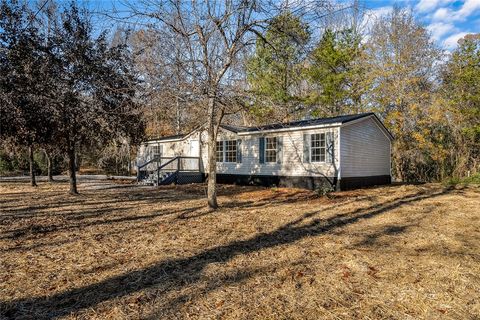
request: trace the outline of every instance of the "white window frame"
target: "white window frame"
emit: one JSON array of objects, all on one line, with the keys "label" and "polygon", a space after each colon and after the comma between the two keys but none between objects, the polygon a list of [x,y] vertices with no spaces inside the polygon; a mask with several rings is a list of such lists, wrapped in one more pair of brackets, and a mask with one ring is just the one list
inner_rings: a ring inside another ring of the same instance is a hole
[{"label": "white window frame", "polygon": [[[225,158],[224,151],[224,141],[216,141],[216,161],[217,163],[221,163],[224,162]],[[220,149],[219,150],[219,145],[222,148]],[[219,159],[220,157],[220,161]]]},{"label": "white window frame", "polygon": [[[277,163],[278,159],[278,141],[277,137],[265,137],[264,157],[265,164],[266,163]],[[268,156],[268,152],[273,152],[275,155],[275,159],[272,161],[270,161]],[[274,148],[268,148],[269,146],[269,140],[273,140],[274,142]]]},{"label": "white window frame", "polygon": [[236,163],[237,161],[237,140],[225,140],[224,143],[224,162],[229,163]]},{"label": "white window frame", "polygon": [[[327,147],[326,134],[327,133],[323,132],[321,133],[317,133],[311,134],[310,139],[310,162],[321,163],[325,163],[327,158]],[[318,153],[319,158],[318,160],[314,159],[313,155],[314,157],[313,150],[319,150],[319,155]],[[318,147],[314,146],[314,136],[318,136],[319,145]],[[323,152],[323,161],[322,158],[322,150]],[[323,147],[321,143],[321,142],[323,141]]]},{"label": "white window frame", "polygon": [[[237,155],[238,151],[237,146],[237,140],[224,140],[220,141],[217,141],[216,162],[219,163],[236,163],[237,161]],[[219,153],[219,151],[222,155],[221,157],[222,161],[219,161],[218,157]],[[220,144],[222,147],[221,151],[217,148]],[[230,147],[231,148],[230,150],[226,149]],[[230,155],[230,158],[228,158],[228,155]]]},{"label": "white window frame", "polygon": [[156,157],[160,158],[162,155],[162,149],[161,145],[152,145],[151,148],[151,155],[152,159],[155,159]]}]

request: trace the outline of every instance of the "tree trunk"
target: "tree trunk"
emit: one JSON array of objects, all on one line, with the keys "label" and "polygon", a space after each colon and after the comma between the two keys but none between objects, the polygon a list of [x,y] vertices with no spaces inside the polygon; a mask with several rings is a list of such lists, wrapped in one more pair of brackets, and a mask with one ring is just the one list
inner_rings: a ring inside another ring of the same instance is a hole
[{"label": "tree trunk", "polygon": [[218,207],[217,197],[216,174],[216,127],[215,118],[216,120],[215,111],[215,97],[209,97],[208,102],[208,178],[207,195],[208,207],[212,209],[217,209]]},{"label": "tree trunk", "polygon": [[179,99],[180,98],[176,97],[176,134],[180,134],[181,132],[181,117],[180,106]]},{"label": "tree trunk", "polygon": [[44,152],[46,157],[47,163],[47,174],[48,180],[49,182],[53,182],[52,167],[52,159],[49,153],[45,149]]},{"label": "tree trunk", "polygon": [[31,182],[31,186],[35,187],[37,186],[36,181],[34,163],[34,155],[33,146],[29,146],[29,156],[30,172]]},{"label": "tree trunk", "polygon": [[127,164],[128,176],[130,176],[132,171],[131,161],[130,156],[131,152],[130,154],[130,143],[131,142],[127,141]]},{"label": "tree trunk", "polygon": [[75,171],[79,171],[80,169],[81,163],[81,159],[78,154],[77,155],[75,151],[74,150],[75,156],[75,162],[74,160],[75,166]]},{"label": "tree trunk", "polygon": [[74,194],[74,195],[78,194],[76,179],[76,165],[75,161],[76,157],[75,152],[75,148],[73,144],[71,144],[68,149],[68,157],[69,161],[68,162],[68,169],[70,185],[70,194]]}]

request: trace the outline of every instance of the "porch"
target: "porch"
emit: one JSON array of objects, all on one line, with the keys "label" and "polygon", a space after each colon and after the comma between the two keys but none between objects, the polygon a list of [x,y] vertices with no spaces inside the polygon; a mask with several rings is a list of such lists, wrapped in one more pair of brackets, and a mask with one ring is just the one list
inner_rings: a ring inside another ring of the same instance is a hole
[{"label": "porch", "polygon": [[178,156],[174,157],[155,157],[142,164],[137,164],[137,182],[146,185],[155,185],[155,186],[172,184],[180,184],[199,183],[204,181],[204,175],[201,171],[201,161],[200,157]]}]

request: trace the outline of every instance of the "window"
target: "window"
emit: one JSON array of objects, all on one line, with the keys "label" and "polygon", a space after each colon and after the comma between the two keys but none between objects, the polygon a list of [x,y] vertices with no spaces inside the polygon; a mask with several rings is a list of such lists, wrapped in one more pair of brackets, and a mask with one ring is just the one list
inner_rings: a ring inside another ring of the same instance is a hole
[{"label": "window", "polygon": [[218,162],[237,162],[237,141],[235,140],[227,140],[225,141],[217,141],[216,160]]},{"label": "window", "polygon": [[310,156],[311,162],[325,162],[326,158],[326,146],[325,133],[321,133],[319,134],[312,134],[311,137],[311,158]]},{"label": "window", "polygon": [[223,141],[217,141],[216,144],[216,162],[223,162]]},{"label": "window", "polygon": [[265,138],[265,162],[277,162],[277,139],[276,137],[268,138],[269,137]]},{"label": "window", "polygon": [[237,141],[235,140],[227,140],[229,141],[225,141],[225,162],[236,162],[237,160]]},{"label": "window", "polygon": [[152,156],[152,158],[160,158],[161,156],[161,146],[159,145],[153,145],[151,150]]}]

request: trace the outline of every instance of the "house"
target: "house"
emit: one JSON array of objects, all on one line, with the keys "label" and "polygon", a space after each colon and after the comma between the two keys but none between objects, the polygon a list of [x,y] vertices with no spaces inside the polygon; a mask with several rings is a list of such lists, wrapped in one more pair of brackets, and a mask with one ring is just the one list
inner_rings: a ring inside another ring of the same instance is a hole
[{"label": "house", "polygon": [[[393,137],[374,113],[366,113],[250,127],[223,125],[219,129],[217,140],[217,182],[225,183],[272,185],[313,189],[333,185],[342,190],[372,185],[389,184],[391,180],[391,144]],[[205,179],[208,162],[207,132],[202,127],[186,134],[159,138],[146,141],[140,148],[137,159],[139,180],[159,184],[200,182]]]}]

